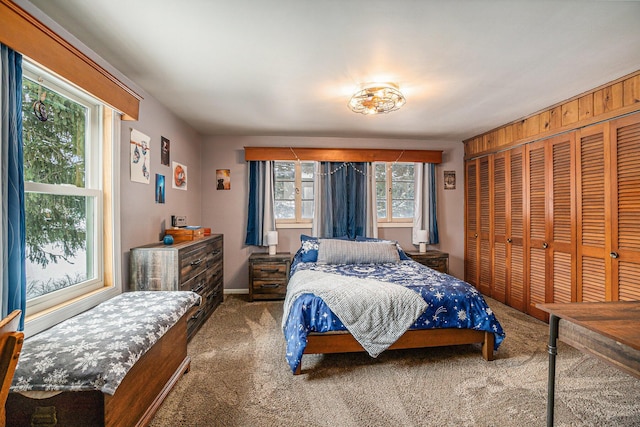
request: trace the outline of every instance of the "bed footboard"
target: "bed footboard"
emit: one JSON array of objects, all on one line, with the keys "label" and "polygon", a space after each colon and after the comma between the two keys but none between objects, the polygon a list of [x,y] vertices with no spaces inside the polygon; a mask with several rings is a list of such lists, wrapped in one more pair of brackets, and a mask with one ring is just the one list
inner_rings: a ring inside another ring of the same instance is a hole
[{"label": "bed footboard", "polygon": [[[482,355],[485,360],[490,361],[494,360],[494,347],[495,337],[493,333],[468,329],[428,329],[422,330],[414,329],[406,331],[397,341],[388,348],[389,350],[434,347],[480,343],[482,344]],[[303,354],[321,354],[359,352],[365,351],[356,339],[346,331],[337,331],[339,332],[311,333],[307,336],[307,345]],[[293,374],[297,375],[301,373],[301,362]]]}]

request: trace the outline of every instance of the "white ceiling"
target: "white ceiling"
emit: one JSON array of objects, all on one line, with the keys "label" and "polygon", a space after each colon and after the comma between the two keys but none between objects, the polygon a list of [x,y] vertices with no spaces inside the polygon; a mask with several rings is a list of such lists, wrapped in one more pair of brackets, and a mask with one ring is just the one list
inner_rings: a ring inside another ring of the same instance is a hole
[{"label": "white ceiling", "polygon": [[[203,135],[281,135],[406,138],[461,141],[640,69],[640,1],[559,1],[277,0],[31,0],[31,2]],[[351,112],[345,105],[360,84],[373,81],[395,81],[408,100],[402,109],[385,115],[365,116]]]}]

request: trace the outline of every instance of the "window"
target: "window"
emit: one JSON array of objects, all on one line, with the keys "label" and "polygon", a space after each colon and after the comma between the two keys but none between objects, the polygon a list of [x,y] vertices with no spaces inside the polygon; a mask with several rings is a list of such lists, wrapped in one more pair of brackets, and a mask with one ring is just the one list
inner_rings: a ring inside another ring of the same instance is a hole
[{"label": "window", "polygon": [[414,184],[414,163],[375,163],[376,192],[378,223],[412,223],[414,212],[415,182]]},{"label": "window", "polygon": [[274,208],[276,221],[278,225],[289,224],[310,224],[313,218],[314,208],[314,162],[298,162],[274,161],[275,177],[275,189],[274,194],[275,204]]},{"label": "window", "polygon": [[[112,189],[112,183],[104,184],[105,176],[111,176],[112,154],[107,148],[112,147],[112,141],[105,141],[104,134],[110,134],[113,127],[110,110],[99,101],[31,63],[23,61],[23,125],[26,239],[27,312],[29,316],[105,287],[105,257],[113,259],[113,241],[105,242],[105,220],[112,225],[112,215],[105,218],[104,212],[112,212],[112,204],[103,202]],[[111,276],[113,266],[109,264],[110,270],[107,276]]]}]

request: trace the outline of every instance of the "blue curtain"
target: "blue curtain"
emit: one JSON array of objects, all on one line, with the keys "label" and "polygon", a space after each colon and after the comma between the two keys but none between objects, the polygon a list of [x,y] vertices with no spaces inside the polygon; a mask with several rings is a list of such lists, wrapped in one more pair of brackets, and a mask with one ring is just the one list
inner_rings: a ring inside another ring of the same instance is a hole
[{"label": "blue curtain", "polygon": [[275,230],[274,199],[274,168],[273,162],[265,161],[249,161],[249,189],[248,212],[247,226],[245,244],[247,245],[266,246],[266,234],[270,231]]},{"label": "blue curtain", "polygon": [[0,155],[1,182],[0,193],[2,208],[0,237],[2,241],[2,296],[2,317],[19,308],[22,312],[19,330],[23,330],[26,305],[26,286],[25,253],[26,240],[24,194],[22,120],[22,56],[5,45],[0,44],[0,70],[1,78],[0,121],[2,151]]},{"label": "blue curtain", "polygon": [[356,236],[366,236],[367,199],[366,201],[367,190],[366,163],[358,163],[322,162],[320,166],[321,176],[321,215],[319,227],[319,237],[348,237],[353,240]]}]

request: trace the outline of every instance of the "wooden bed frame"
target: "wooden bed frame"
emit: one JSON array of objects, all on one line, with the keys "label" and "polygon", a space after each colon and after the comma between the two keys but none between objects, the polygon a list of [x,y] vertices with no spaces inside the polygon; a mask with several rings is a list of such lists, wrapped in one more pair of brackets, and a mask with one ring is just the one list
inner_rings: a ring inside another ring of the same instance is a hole
[{"label": "wooden bed frame", "polygon": [[10,393],[6,404],[7,414],[7,426],[32,426],[32,418],[39,420],[40,425],[81,426],[120,426],[124,427],[148,425],[163,401],[182,375],[190,370],[190,358],[187,354],[187,321],[197,307],[191,309],[171,328],[141,357],[129,371],[113,395],[105,394],[99,391],[62,392],[50,398],[40,399],[29,398],[19,393]]},{"label": "wooden bed frame", "polygon": [[[490,361],[494,359],[493,353],[495,337],[491,332],[468,329],[446,328],[444,329],[427,329],[423,330],[413,329],[407,331],[392,345],[387,349],[405,349],[482,343],[482,355],[485,360]],[[307,337],[307,345],[303,354],[321,354],[359,352],[365,351],[358,341],[346,331],[320,333],[312,332]],[[297,375],[301,373],[301,361],[294,374]]]}]

